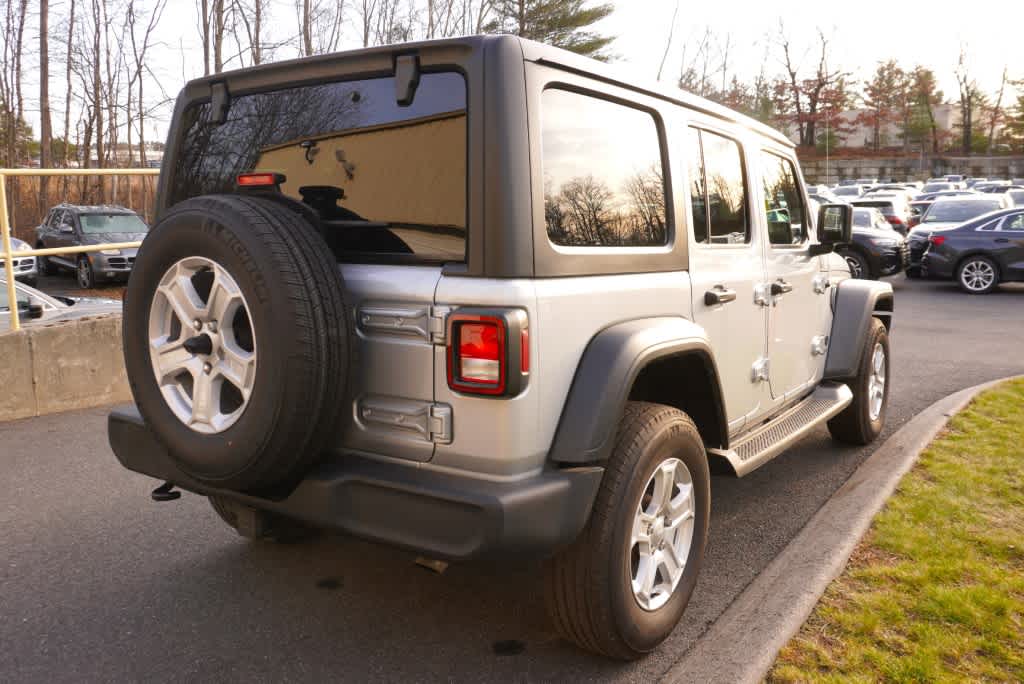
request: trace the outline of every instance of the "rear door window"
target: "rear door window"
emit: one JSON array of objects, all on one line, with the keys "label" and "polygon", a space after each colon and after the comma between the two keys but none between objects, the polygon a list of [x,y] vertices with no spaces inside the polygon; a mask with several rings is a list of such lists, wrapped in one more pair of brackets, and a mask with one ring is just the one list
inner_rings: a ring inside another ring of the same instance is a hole
[{"label": "rear door window", "polygon": [[237,174],[255,170],[281,172],[286,178],[280,191],[317,209],[333,247],[348,254],[387,255],[418,261],[464,261],[466,246],[466,164],[467,120],[466,87],[462,76],[455,73],[423,73],[410,106],[397,105],[393,77],[309,85],[232,97],[224,123],[215,122],[210,103],[193,104],[183,115],[184,140],[177,154],[169,204],[199,195],[234,192]]},{"label": "rear door window", "polygon": [[659,130],[653,115],[646,111],[607,100],[557,88],[548,88],[542,95],[541,132],[546,231],[551,242],[560,246],[593,247],[648,247],[665,245],[668,241],[665,187]]},{"label": "rear door window", "polygon": [[708,131],[691,128],[689,134],[689,166],[690,190],[694,224],[693,229],[695,241],[699,244],[743,244],[750,242],[750,230],[747,215],[746,187],[741,148],[736,141]]}]

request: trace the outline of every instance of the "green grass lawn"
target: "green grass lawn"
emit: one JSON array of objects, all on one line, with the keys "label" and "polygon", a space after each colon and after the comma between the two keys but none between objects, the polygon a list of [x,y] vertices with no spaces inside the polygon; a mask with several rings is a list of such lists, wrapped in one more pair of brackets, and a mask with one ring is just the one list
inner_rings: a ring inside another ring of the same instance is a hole
[{"label": "green grass lawn", "polygon": [[1024,682],[1024,381],[1014,381],[982,394],[956,417],[924,453],[916,467],[907,474],[854,553],[844,573],[830,585],[811,617],[783,650],[768,677],[768,681],[914,681],[918,682],[969,681]]}]

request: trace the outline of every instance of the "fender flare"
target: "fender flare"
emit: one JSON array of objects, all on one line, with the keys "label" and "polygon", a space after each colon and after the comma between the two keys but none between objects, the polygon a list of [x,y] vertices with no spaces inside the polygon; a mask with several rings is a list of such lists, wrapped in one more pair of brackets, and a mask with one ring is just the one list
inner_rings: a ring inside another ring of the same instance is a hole
[{"label": "fender flare", "polygon": [[[727,433],[721,389],[713,352],[705,331],[693,322],[679,317],[657,317],[631,320],[613,325],[598,332],[591,340],[582,355],[564,405],[549,455],[550,460],[557,463],[573,464],[592,463],[607,460],[612,449],[617,428],[632,386],[641,371],[651,362],[678,355],[695,354],[703,356],[714,396],[708,399],[715,402],[723,432]],[[722,445],[727,444],[728,434],[721,434]]]},{"label": "fender flare", "polygon": [[824,375],[824,379],[848,379],[856,374],[862,349],[872,318],[879,318],[891,329],[893,310],[893,291],[891,283],[856,279],[842,280],[836,287],[836,293],[833,300],[833,318],[829,346]]}]

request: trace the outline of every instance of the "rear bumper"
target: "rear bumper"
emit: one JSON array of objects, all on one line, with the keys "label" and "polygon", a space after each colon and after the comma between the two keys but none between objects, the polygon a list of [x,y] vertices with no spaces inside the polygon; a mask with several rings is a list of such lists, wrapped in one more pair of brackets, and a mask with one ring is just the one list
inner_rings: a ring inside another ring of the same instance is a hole
[{"label": "rear bumper", "polygon": [[508,554],[541,557],[575,540],[587,521],[603,472],[603,467],[585,467],[548,471],[517,482],[494,482],[434,471],[420,467],[376,460],[353,454],[320,464],[284,499],[272,500],[205,486],[180,471],[146,426],[134,405],[113,410],[108,419],[108,435],[115,455],[124,467],[199,494],[224,496],[261,510],[281,514],[319,526],[402,547],[435,557],[456,560]]}]

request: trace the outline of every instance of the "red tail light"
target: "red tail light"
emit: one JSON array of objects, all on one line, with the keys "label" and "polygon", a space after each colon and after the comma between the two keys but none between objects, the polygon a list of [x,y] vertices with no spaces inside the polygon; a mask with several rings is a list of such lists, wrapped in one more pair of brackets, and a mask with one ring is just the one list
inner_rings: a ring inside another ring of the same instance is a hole
[{"label": "red tail light", "polygon": [[930,236],[928,239],[929,243],[936,246],[941,246],[946,240],[946,236]]},{"label": "red tail light", "polygon": [[283,174],[270,172],[263,172],[255,173],[249,173],[239,174],[236,178],[236,182],[239,187],[271,187],[279,185],[285,182],[286,178]]},{"label": "red tail light", "polygon": [[529,372],[529,339],[526,314],[520,310],[476,309],[465,308],[448,316],[447,335],[447,379],[450,388],[461,393],[495,396],[513,396],[518,394],[525,385]]}]

